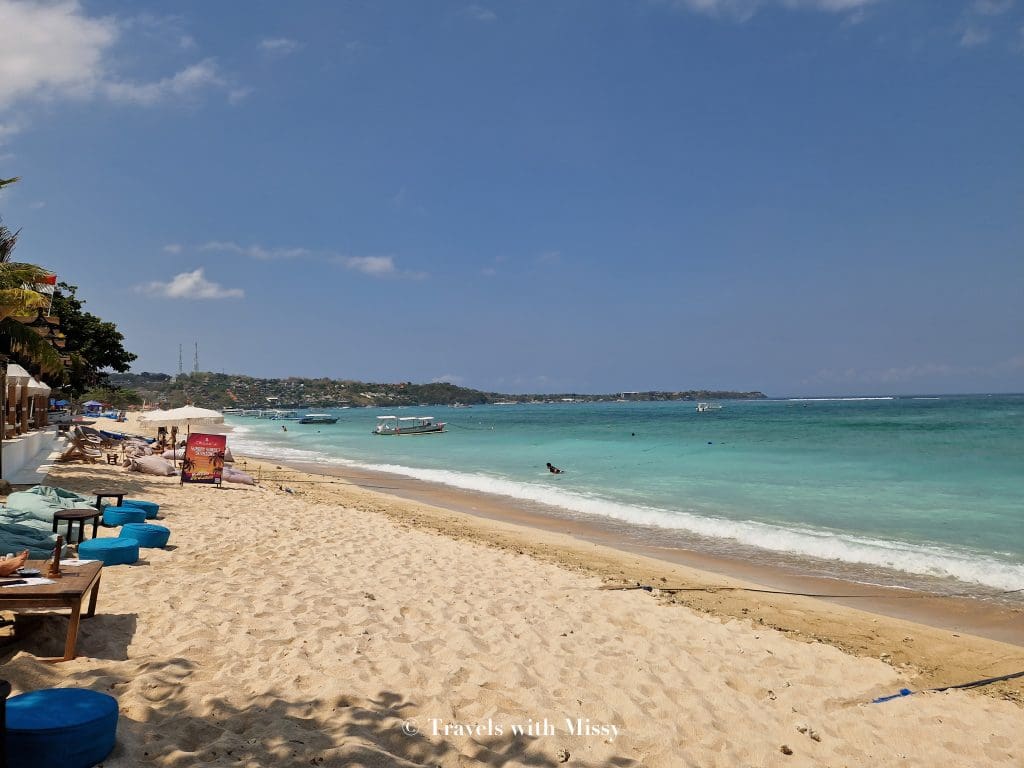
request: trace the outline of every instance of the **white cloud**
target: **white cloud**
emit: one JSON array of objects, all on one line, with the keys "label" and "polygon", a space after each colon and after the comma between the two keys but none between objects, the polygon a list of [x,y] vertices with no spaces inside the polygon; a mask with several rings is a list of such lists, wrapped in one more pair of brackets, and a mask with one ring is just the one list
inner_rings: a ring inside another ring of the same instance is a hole
[{"label": "white cloud", "polygon": [[468,5],[464,10],[464,14],[469,17],[478,21],[485,22],[493,22],[497,20],[497,15],[493,10],[476,4]]},{"label": "white cloud", "polygon": [[274,56],[287,56],[301,48],[301,44],[296,40],[285,38],[268,38],[260,41],[259,47],[264,53]]},{"label": "white cloud", "polygon": [[239,288],[226,288],[205,278],[203,268],[199,268],[191,272],[180,273],[167,282],[155,281],[136,287],[139,291],[155,296],[174,299],[215,299],[238,298],[244,297],[244,291]]},{"label": "white cloud", "polygon": [[103,84],[103,92],[113,101],[133,103],[143,105],[151,105],[175,97],[183,97],[205,88],[227,86],[226,80],[219,74],[215,61],[211,59],[206,59],[183,70],[172,76],[151,83],[108,82]]},{"label": "white cloud", "polygon": [[1014,4],[1014,0],[975,0],[972,7],[973,11],[981,15],[992,16],[1000,15],[1010,10]]},{"label": "white cloud", "polygon": [[163,251],[170,254],[180,254],[183,249],[182,245],[175,243],[171,243],[163,246]]},{"label": "white cloud", "polygon": [[50,97],[63,94],[84,95],[94,90],[102,75],[103,56],[118,38],[118,26],[112,18],[87,18],[78,3],[73,1],[56,3],[30,2],[0,2],[0,29],[4,29],[4,41],[0,48],[0,107],[25,96]]},{"label": "white cloud", "polygon": [[47,205],[45,201],[37,201],[30,203],[29,208],[33,210],[38,210],[43,208]]},{"label": "white cloud", "polygon": [[232,253],[263,261],[268,261],[297,258],[310,256],[311,252],[303,248],[269,248],[256,244],[246,246],[230,241],[210,241],[200,246],[200,251],[211,252]]},{"label": "white cloud", "polygon": [[457,385],[462,385],[465,381],[464,377],[453,374],[446,374],[432,379],[432,383],[447,383]]},{"label": "white cloud", "polygon": [[985,44],[991,39],[991,32],[986,28],[976,26],[971,23],[965,27],[960,39],[959,44],[963,47],[972,47]]},{"label": "white cloud", "polygon": [[394,275],[396,271],[393,256],[349,256],[340,257],[337,261],[350,269],[369,275],[377,277]]},{"label": "white cloud", "polygon": [[231,105],[236,105],[242,102],[252,93],[254,89],[250,87],[238,87],[230,90],[228,96],[228,100]]},{"label": "white cloud", "polygon": [[218,71],[212,58],[186,67],[175,74],[152,82],[134,82],[113,72],[110,53],[126,31],[133,28],[132,21],[121,21],[112,16],[89,16],[77,0],[0,0],[0,28],[3,32],[3,43],[0,47],[0,108],[22,101],[65,98],[88,99],[103,97],[116,101],[150,105],[171,97],[181,97],[205,88],[228,88],[226,80]]},{"label": "white cloud", "polygon": [[762,7],[774,5],[794,10],[813,10],[837,13],[856,12],[880,0],[668,0],[672,6],[710,15],[731,17],[741,21],[749,19]]},{"label": "white cloud", "polygon": [[390,277],[412,279],[423,279],[428,276],[424,273],[399,270],[393,256],[349,256],[330,251],[315,251],[300,247],[282,247],[272,248],[257,244],[244,245],[231,241],[210,241],[199,246],[201,252],[228,254],[234,254],[261,261],[274,261],[292,259],[305,259],[317,262],[338,264],[350,270],[379,278]]}]

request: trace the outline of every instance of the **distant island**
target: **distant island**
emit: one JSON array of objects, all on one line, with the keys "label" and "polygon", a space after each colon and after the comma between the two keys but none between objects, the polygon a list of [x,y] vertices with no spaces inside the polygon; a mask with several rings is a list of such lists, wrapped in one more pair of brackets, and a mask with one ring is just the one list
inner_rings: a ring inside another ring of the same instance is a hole
[{"label": "distant island", "polygon": [[312,408],[421,405],[459,405],[508,404],[547,402],[652,401],[690,400],[763,399],[767,396],[759,391],[742,392],[707,390],[623,392],[607,394],[562,393],[552,394],[514,394],[486,392],[441,382],[429,383],[374,383],[323,378],[305,378],[265,379],[239,375],[200,372],[176,376],[160,373],[111,373],[104,383],[110,388],[110,400],[119,405],[157,403],[167,407],[177,407],[188,402],[211,408]]}]

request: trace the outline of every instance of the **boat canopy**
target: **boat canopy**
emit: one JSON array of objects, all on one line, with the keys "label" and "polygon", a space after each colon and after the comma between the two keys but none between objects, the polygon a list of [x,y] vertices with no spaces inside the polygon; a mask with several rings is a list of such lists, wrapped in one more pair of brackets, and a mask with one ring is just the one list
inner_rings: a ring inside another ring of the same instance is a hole
[{"label": "boat canopy", "polygon": [[392,415],[389,415],[385,416],[378,416],[377,419],[380,420],[388,420],[397,419],[398,417]]}]

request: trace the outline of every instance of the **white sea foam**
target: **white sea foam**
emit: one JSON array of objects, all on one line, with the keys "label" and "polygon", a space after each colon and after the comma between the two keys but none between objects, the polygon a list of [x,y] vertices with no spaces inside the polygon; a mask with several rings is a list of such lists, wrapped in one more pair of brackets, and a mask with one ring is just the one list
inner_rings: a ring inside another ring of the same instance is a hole
[{"label": "white sea foam", "polygon": [[243,433],[231,442],[240,453],[279,460],[338,465],[397,474],[430,483],[535,502],[581,514],[602,517],[628,523],[681,531],[771,551],[831,561],[877,567],[928,577],[949,578],[998,590],[1024,590],[1024,564],[1000,560],[987,555],[934,546],[864,537],[797,526],[786,527],[749,520],[732,520],[684,511],[623,503],[580,492],[482,474],[341,459],[318,451],[292,448],[268,444]]},{"label": "white sea foam", "polygon": [[871,401],[887,401],[897,399],[893,396],[876,396],[874,397],[846,397],[824,398],[789,398],[788,401],[793,402],[848,402]]}]

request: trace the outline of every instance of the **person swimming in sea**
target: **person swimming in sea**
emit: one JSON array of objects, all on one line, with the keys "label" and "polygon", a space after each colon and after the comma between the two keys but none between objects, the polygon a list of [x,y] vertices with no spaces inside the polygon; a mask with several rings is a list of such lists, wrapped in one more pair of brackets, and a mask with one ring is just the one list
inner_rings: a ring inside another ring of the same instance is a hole
[{"label": "person swimming in sea", "polygon": [[563,470],[554,466],[549,462],[547,462],[546,465],[549,472],[553,474],[559,474],[563,473]]}]

